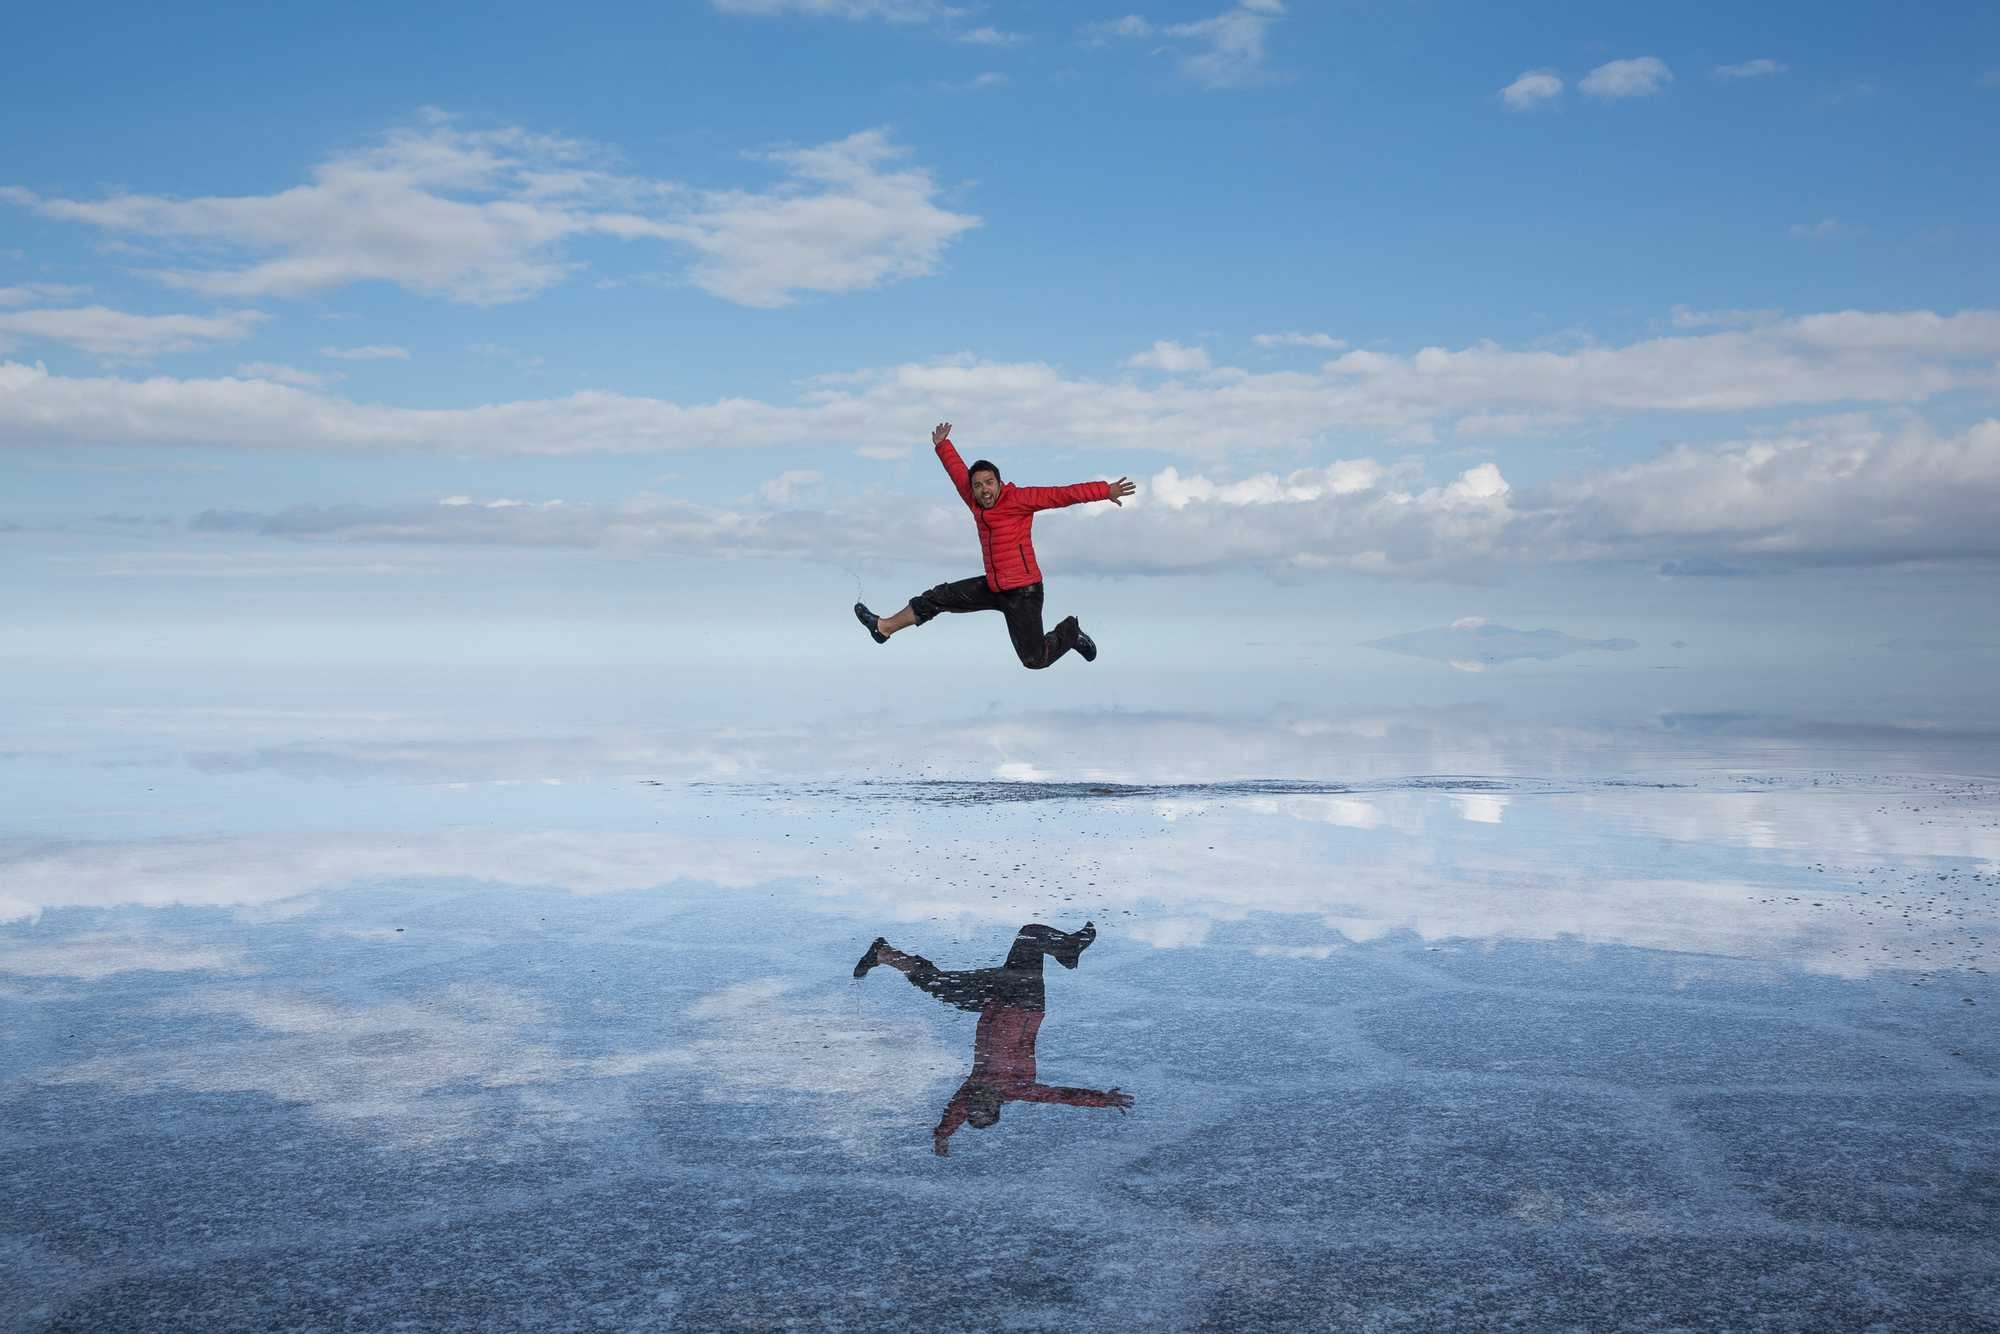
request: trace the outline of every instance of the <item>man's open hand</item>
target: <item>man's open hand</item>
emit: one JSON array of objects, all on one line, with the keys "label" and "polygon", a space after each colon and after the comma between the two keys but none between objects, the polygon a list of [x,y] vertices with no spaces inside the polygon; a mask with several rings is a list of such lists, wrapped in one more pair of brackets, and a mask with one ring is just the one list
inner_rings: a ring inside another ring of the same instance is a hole
[{"label": "man's open hand", "polygon": [[1134,1103],[1133,1095],[1124,1093],[1115,1087],[1107,1091],[1108,1105],[1118,1108],[1123,1115]]},{"label": "man's open hand", "polygon": [[1116,505],[1122,506],[1122,498],[1134,494],[1137,487],[1125,477],[1121,477],[1116,482],[1110,483],[1110,494],[1109,499]]},{"label": "man's open hand", "polygon": [[952,428],[952,424],[948,422],[937,424],[932,433],[933,446],[943,443],[949,438]]}]

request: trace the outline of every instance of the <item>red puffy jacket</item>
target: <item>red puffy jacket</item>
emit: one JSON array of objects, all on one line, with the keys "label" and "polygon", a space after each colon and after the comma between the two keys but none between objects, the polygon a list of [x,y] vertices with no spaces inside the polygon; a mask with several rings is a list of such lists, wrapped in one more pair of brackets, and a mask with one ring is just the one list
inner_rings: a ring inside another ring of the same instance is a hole
[{"label": "red puffy jacket", "polygon": [[979,531],[986,580],[990,589],[1002,591],[1042,582],[1032,545],[1033,515],[1040,510],[1110,499],[1110,484],[1101,480],[1060,487],[1021,487],[1006,482],[991,509],[981,509],[972,495],[967,467],[949,439],[935,445],[939,458],[974,517]]}]

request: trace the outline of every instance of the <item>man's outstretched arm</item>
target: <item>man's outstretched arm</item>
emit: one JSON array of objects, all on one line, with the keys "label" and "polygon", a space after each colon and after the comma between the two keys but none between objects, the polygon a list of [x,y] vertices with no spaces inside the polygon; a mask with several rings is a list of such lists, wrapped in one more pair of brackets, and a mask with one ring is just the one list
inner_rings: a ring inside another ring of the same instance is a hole
[{"label": "man's outstretched arm", "polygon": [[1034,510],[1064,507],[1087,502],[1108,500],[1122,507],[1122,499],[1133,494],[1137,487],[1127,479],[1122,477],[1115,482],[1094,481],[1059,487],[1016,487],[1015,495]]},{"label": "man's outstretched arm", "polygon": [[949,438],[951,423],[945,422],[937,425],[932,434],[934,449],[964,502],[971,508],[977,509],[970,487],[967,467]]},{"label": "man's outstretched arm", "polygon": [[1022,1100],[1090,1107],[1116,1107],[1122,1113],[1133,1105],[1133,1096],[1114,1088],[1104,1091],[1038,1084],[1024,1086],[1011,1095]]}]

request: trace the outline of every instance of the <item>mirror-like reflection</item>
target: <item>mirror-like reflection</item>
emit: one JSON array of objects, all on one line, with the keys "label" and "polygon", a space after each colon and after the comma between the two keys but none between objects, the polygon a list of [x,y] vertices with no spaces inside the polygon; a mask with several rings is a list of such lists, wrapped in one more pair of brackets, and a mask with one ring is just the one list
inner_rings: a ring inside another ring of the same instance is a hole
[{"label": "mirror-like reflection", "polygon": [[[428,782],[462,762],[425,751],[353,765],[139,765],[0,754],[13,820],[0,846],[0,1328],[574,1327],[581,1300],[602,1327],[1452,1327],[1469,1311],[1520,1327],[1737,1327],[1774,1312],[1809,1327],[1985,1327],[2000,1310],[2000,1221],[1987,1148],[2000,1133],[2000,788],[1949,749],[1894,769],[1797,769],[1798,751],[1746,747],[1704,766],[1597,764],[1597,740],[1545,733],[1540,767],[1509,767],[1534,748],[1284,723],[1228,736],[1184,719],[1122,719],[1116,734],[996,724],[967,772],[928,775],[858,766],[854,780],[656,784],[655,758],[493,754],[496,772],[574,762],[538,781]],[[1119,756],[1120,774],[1080,771],[1049,738]]]},{"label": "mirror-like reflection", "polygon": [[1047,1005],[1042,963],[1050,957],[1072,971],[1097,935],[1094,923],[1072,933],[1033,923],[1021,926],[1001,966],[974,970],[943,970],[921,956],[902,952],[879,936],[853,969],[859,979],[879,965],[901,972],[914,985],[946,1005],[978,1014],[972,1071],[952,1097],[932,1135],[934,1154],[948,1157],[948,1141],[962,1124],[985,1130],[998,1122],[1004,1102],[1026,1101],[1127,1111],[1135,1100],[1115,1087],[1104,1091],[1039,1083],[1035,1050]]}]

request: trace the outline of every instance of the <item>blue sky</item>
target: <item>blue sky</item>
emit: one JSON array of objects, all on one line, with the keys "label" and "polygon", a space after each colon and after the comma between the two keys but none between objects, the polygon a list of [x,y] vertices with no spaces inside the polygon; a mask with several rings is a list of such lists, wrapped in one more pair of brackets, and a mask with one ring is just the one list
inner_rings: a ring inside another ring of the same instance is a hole
[{"label": "blue sky", "polygon": [[[976,544],[927,450],[936,419],[1022,482],[1133,476],[1134,506],[1049,516],[1037,531],[1053,599],[1159,666],[1198,617],[1274,625],[1279,654],[1326,634],[1346,644],[1476,616],[1585,636],[1746,646],[1774,623],[1803,656],[1906,635],[1986,644],[2000,477],[2000,195],[1990,169],[2000,111],[2000,15],[1979,4],[1929,6],[1920,24],[1882,7],[1355,4],[951,5],[914,0],[721,0],[639,8],[157,12],[36,13],[0,107],[0,535],[16,662],[343,653],[392,661],[426,639],[533,657],[567,635],[578,650],[759,662],[802,642],[820,657],[871,649],[841,617],[858,580],[877,603],[976,567]],[[1013,668],[996,627],[924,645],[933,666]]]}]

